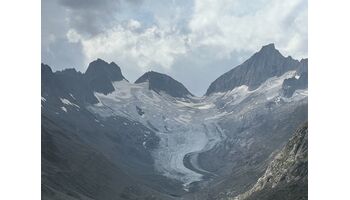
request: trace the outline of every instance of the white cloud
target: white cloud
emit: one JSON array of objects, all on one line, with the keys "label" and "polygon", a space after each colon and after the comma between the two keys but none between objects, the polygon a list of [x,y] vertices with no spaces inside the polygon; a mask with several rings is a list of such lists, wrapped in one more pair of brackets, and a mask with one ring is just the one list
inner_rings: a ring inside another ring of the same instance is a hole
[{"label": "white cloud", "polygon": [[186,53],[185,38],[177,32],[175,31],[160,29],[156,26],[149,27],[141,31],[135,31],[135,29],[141,27],[141,24],[135,21],[131,21],[126,27],[120,25],[104,33],[91,38],[82,39],[82,43],[87,62],[89,62],[98,57],[103,59],[120,61],[123,63],[128,63],[129,66],[134,66],[145,70],[149,69],[154,65],[168,69],[171,67],[177,55]]},{"label": "white cloud", "polygon": [[[194,14],[189,23],[189,27],[191,31],[190,39],[193,46],[217,46],[221,47],[222,51],[218,52],[216,56],[222,57],[229,56],[232,51],[239,51],[243,50],[247,51],[256,51],[263,45],[273,42],[286,54],[290,54],[295,57],[302,57],[307,56],[307,40],[307,6],[305,0],[282,1],[278,0],[260,0],[249,2],[241,0],[223,0],[219,1],[209,0],[195,0]],[[252,6],[255,2],[257,6]]]},{"label": "white cloud", "polygon": [[80,41],[82,37],[81,36],[81,35],[77,33],[74,29],[69,29],[66,35],[69,42],[74,43],[76,43]]},{"label": "white cloud", "polygon": [[128,26],[127,24],[128,29],[133,30],[139,29],[141,26],[140,22],[136,20],[132,19],[130,21],[129,19]]},{"label": "white cloud", "polygon": [[[131,18],[125,23],[120,24],[93,37],[82,38],[74,31],[70,30],[67,34],[69,41],[75,42],[81,39],[87,63],[98,57],[119,62],[145,70],[156,67],[170,70],[178,55],[192,57],[191,52],[197,52],[202,59],[229,59],[234,51],[236,57],[238,52],[254,52],[260,49],[263,45],[273,42],[285,54],[300,58],[307,56],[307,5],[305,0],[284,1],[276,0],[257,0],[249,2],[242,0],[194,0],[193,8],[189,12],[193,15],[188,15],[185,21],[182,16],[187,12],[182,9],[191,9],[178,6],[174,9],[163,7],[159,9],[152,8],[154,19],[148,27],[142,27],[142,22]],[[179,27],[179,20],[186,23]],[[206,48],[214,51],[201,50]],[[183,27],[188,29],[183,33]]]}]

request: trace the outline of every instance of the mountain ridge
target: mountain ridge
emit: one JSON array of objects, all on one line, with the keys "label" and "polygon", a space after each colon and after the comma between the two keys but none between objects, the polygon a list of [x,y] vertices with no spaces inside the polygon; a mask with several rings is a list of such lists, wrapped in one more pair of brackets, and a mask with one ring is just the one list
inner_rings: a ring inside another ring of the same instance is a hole
[{"label": "mountain ridge", "polygon": [[[123,75],[120,67],[113,62],[109,63],[99,58],[90,63],[85,73],[80,72],[75,70],[75,68],[69,68],[54,72],[48,64],[41,63],[42,71],[42,81],[46,83],[47,77],[55,76],[56,81],[58,81],[66,87],[76,92],[80,90],[91,93],[95,92],[102,93],[106,95],[114,91],[113,82],[124,81],[128,81]],[[149,85],[149,89],[159,93],[164,92],[174,97],[181,98],[186,98],[194,96],[184,85],[168,75],[153,71],[145,73],[134,82],[136,84],[148,81]],[[91,103],[97,102],[97,100],[90,95],[88,102]]]},{"label": "mountain ridge", "polygon": [[233,89],[239,86],[244,85],[248,86],[250,90],[254,90],[261,84],[269,78],[276,76],[280,76],[284,73],[291,70],[295,70],[299,69],[302,62],[294,59],[290,56],[286,57],[281,54],[275,47],[276,46],[272,43],[262,47],[261,49],[241,64],[233,68],[219,77],[214,81],[210,85],[205,95],[208,96],[213,93],[221,92],[225,92]]},{"label": "mountain ridge", "polygon": [[[222,92],[226,92],[240,86],[245,85],[249,87],[249,90],[254,90],[266,80],[274,76],[279,76],[288,71],[295,70],[299,76],[304,73],[307,73],[308,58],[304,58],[299,61],[289,56],[285,57],[276,49],[274,44],[270,42],[270,44],[262,46],[262,48],[241,64],[233,68],[216,79],[210,84],[204,96],[209,96],[214,93]],[[54,72],[50,68],[53,74],[60,73],[80,73],[84,76],[85,82],[93,89],[91,90],[105,94],[115,91],[112,82],[116,81],[127,80],[123,75],[120,67],[113,62],[108,63],[99,58],[90,63],[84,73],[78,72],[73,68],[70,68]],[[169,75],[153,71],[149,71],[140,76],[134,83],[138,83],[145,82],[147,79],[150,84],[148,88],[158,93],[162,91],[175,97],[184,98],[194,96],[184,85]],[[287,92],[289,96],[292,92]]]}]

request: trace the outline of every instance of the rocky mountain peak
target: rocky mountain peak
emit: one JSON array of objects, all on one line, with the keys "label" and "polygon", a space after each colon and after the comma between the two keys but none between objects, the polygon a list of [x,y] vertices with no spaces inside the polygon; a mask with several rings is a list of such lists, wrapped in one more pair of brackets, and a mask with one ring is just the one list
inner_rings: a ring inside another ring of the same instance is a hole
[{"label": "rocky mountain peak", "polygon": [[[270,43],[270,44],[262,46],[262,48],[252,56],[252,58],[257,59],[266,59],[268,57],[270,59],[275,58],[284,58],[284,57],[275,47],[274,43]],[[291,59],[291,56],[286,57],[289,59]]]},{"label": "rocky mountain peak", "polygon": [[111,92],[114,91],[114,86],[113,88],[112,82],[124,80],[125,79],[123,75],[122,74],[120,67],[113,62],[109,63],[108,63],[101,59],[98,59],[90,63],[85,73],[85,78],[88,83],[93,90],[99,92],[106,94]]},{"label": "rocky mountain peak", "polygon": [[51,81],[51,80],[53,76],[53,72],[51,68],[47,64],[41,63],[41,82],[44,84],[46,84]]},{"label": "rocky mountain peak", "polygon": [[261,50],[260,51],[260,52],[265,51],[263,52],[267,51],[265,52],[270,51],[272,51],[270,52],[275,51],[279,51],[275,48],[275,44],[273,43],[272,43],[262,46]]},{"label": "rocky mountain peak", "polygon": [[259,52],[256,53],[243,63],[240,65],[227,72],[214,81],[207,90],[206,95],[219,92],[225,92],[233,89],[242,85],[247,85],[251,91],[255,89],[268,79],[275,76],[282,76],[285,72],[293,70],[297,70],[298,66],[300,66],[300,62],[296,60],[291,57],[285,57],[276,49],[274,44],[269,44],[262,47]]},{"label": "rocky mountain peak", "polygon": [[90,78],[94,77],[98,77],[101,76],[101,78],[106,78],[111,81],[120,81],[126,78],[123,77],[120,67],[113,62],[109,63],[103,60],[98,58],[98,59],[94,61],[89,64],[87,69],[85,73],[86,76]]},{"label": "rocky mountain peak", "polygon": [[185,86],[171,77],[165,74],[160,73],[152,71],[148,71],[150,72],[147,72],[135,81],[136,85],[138,83],[148,82],[149,84],[149,89],[154,91],[158,93],[162,91],[174,97],[184,98],[189,96],[193,96],[186,88]]}]

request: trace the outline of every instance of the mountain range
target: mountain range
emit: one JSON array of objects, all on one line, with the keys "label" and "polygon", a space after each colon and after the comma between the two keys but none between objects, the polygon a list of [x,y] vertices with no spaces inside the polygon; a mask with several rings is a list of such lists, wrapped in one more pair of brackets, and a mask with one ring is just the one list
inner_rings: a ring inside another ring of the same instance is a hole
[{"label": "mountain range", "polygon": [[[294,135],[295,130],[307,121],[308,91],[308,59],[303,59],[299,61],[282,55],[272,43],[263,47],[243,63],[217,78],[209,87],[205,95],[201,97],[194,96],[185,86],[168,75],[149,71],[131,84],[123,75],[121,68],[113,62],[109,63],[99,59],[90,63],[85,73],[70,69],[53,72],[50,66],[41,64],[42,171],[42,199],[107,199],[243,199],[271,199],[271,195],[289,194],[292,199],[305,197],[305,184],[307,189],[307,175],[305,175],[305,156],[301,156],[303,164],[299,167],[300,161],[290,165],[278,164],[292,156],[297,157],[308,151],[303,146],[298,145],[302,152],[296,156],[290,140],[299,142]],[[288,180],[299,177],[299,173],[304,187],[297,191]],[[286,182],[281,177],[281,169],[273,166],[281,166],[287,169]],[[270,180],[274,180],[277,187],[270,187]],[[276,152],[283,152],[278,154],[282,159],[275,158]],[[294,191],[287,193],[278,193],[283,190]]]}]

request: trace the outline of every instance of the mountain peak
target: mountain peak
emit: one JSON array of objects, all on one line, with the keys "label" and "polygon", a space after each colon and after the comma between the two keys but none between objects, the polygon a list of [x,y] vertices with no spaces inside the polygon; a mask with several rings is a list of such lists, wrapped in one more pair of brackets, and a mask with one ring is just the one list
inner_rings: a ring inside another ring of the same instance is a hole
[{"label": "mountain peak", "polygon": [[97,73],[97,74],[106,76],[112,81],[119,81],[124,79],[123,75],[122,75],[120,67],[116,64],[114,62],[108,63],[105,61],[99,58],[90,63],[85,73],[86,74],[88,75],[93,73]]},{"label": "mountain peak", "polygon": [[221,76],[212,83],[208,89],[206,95],[217,92],[225,92],[233,89],[238,86],[245,85],[249,87],[249,89],[255,89],[268,79],[275,76],[281,76],[286,72],[292,70],[296,70],[301,63],[291,57],[285,57],[276,49],[274,44],[272,43],[262,47],[259,52],[256,53],[243,63],[232,69]]},{"label": "mountain peak", "polygon": [[275,45],[274,43],[272,43],[262,46],[261,50],[276,50]]},{"label": "mountain peak", "polygon": [[53,72],[50,66],[46,64],[42,63],[41,64],[41,72],[44,73],[52,74]]},{"label": "mountain peak", "polygon": [[49,83],[51,79],[52,81],[53,73],[53,72],[50,66],[46,64],[42,63],[41,64],[41,81],[43,86],[45,84],[43,83],[48,84],[48,81]]},{"label": "mountain peak", "polygon": [[171,77],[165,74],[160,73],[152,71],[148,71],[135,81],[136,85],[138,83],[148,82],[149,84],[149,89],[154,91],[158,93],[162,91],[174,97],[184,98],[189,96],[193,96],[186,88],[185,86]]},{"label": "mountain peak", "polygon": [[[273,43],[268,44],[263,46],[262,47],[256,54],[253,55],[266,56],[281,57],[285,57],[275,48],[275,44]],[[291,58],[290,55],[289,57]]]},{"label": "mountain peak", "polygon": [[114,91],[114,86],[113,88],[112,82],[124,80],[125,79],[123,75],[119,66],[113,62],[109,63],[99,58],[89,64],[87,69],[85,73],[85,77],[88,82],[90,85],[94,90],[94,91],[101,92],[105,94]]},{"label": "mountain peak", "polygon": [[164,74],[157,72],[150,70],[152,71],[149,71],[145,73],[139,78],[135,81],[135,83],[139,83],[149,81],[149,80],[163,77],[171,78],[171,77],[165,74]]}]

